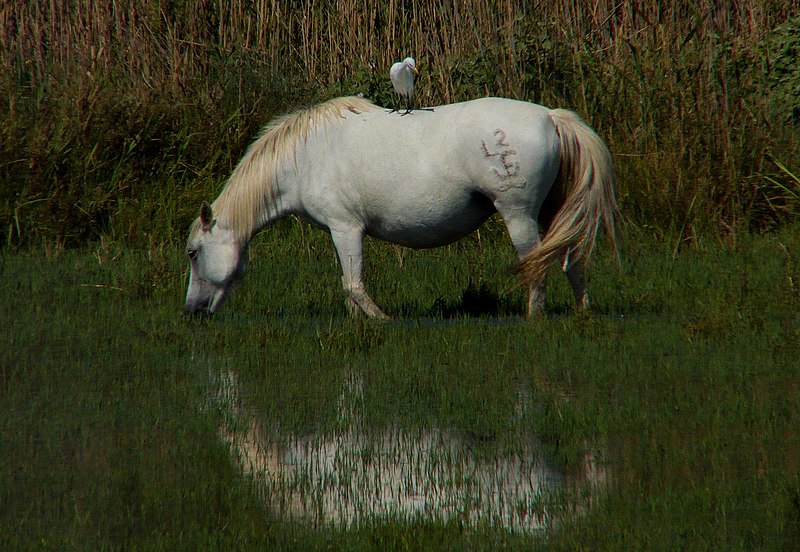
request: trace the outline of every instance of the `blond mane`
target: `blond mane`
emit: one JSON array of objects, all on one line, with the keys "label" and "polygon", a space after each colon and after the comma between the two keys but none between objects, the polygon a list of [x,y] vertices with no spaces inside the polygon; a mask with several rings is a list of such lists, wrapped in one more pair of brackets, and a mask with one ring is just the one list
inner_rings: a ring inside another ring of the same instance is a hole
[{"label": "blond mane", "polygon": [[269,198],[273,198],[273,187],[279,167],[291,157],[293,157],[300,139],[306,140],[311,133],[321,126],[329,123],[346,111],[358,113],[381,109],[368,100],[358,97],[341,97],[274,119],[262,131],[260,135],[250,146],[233,171],[221,193],[211,206],[216,217],[224,215],[225,220],[240,242],[246,242],[257,229],[258,222],[265,220],[269,206]]}]

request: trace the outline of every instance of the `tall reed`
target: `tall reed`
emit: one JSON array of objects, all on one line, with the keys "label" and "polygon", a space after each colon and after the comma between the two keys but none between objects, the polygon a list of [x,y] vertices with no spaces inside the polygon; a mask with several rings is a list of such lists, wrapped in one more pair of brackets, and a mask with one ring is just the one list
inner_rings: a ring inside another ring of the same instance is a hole
[{"label": "tall reed", "polygon": [[105,234],[136,239],[152,233],[166,239],[190,217],[196,200],[213,192],[259,126],[273,114],[334,95],[362,92],[382,104],[392,99],[387,67],[405,55],[414,55],[423,71],[417,87],[422,102],[437,104],[494,94],[576,109],[607,139],[617,160],[622,208],[629,220],[663,234],[679,231],[682,241],[711,228],[730,236],[746,228],[768,228],[800,214],[793,162],[798,148],[797,130],[800,102],[791,99],[800,84],[794,60],[800,50],[800,1],[738,0],[722,4],[709,0],[650,2],[477,0],[454,3],[419,0],[348,1],[320,0],[299,5],[285,0],[186,0],[182,2],[143,1],[50,0],[4,4],[0,9],[0,231],[0,243],[22,243],[44,239],[78,243]]}]

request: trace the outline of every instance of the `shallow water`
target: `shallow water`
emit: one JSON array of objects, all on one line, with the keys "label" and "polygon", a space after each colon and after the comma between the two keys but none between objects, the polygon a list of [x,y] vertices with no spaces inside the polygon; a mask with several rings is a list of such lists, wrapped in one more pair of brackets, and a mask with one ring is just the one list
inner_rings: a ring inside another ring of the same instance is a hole
[{"label": "shallow water", "polygon": [[[557,522],[556,511],[565,511],[560,492],[576,488],[576,481],[565,476],[549,462],[535,442],[522,443],[514,453],[492,456],[486,454],[476,455],[467,442],[451,430],[433,427],[412,433],[395,426],[380,432],[370,429],[361,418],[359,407],[363,398],[363,381],[352,375],[343,384],[338,401],[339,425],[343,430],[302,437],[283,433],[264,422],[243,402],[236,374],[230,371],[211,372],[216,403],[227,419],[219,431],[244,473],[253,477],[260,487],[264,500],[273,511],[288,519],[303,520],[313,525],[349,527],[372,521],[387,520],[414,520],[457,521],[466,526],[490,526],[525,532],[542,530]],[[590,464],[581,477],[595,486],[606,476]],[[528,400],[524,393],[518,393],[518,409],[525,409]],[[570,510],[580,510],[582,505],[571,505]]]}]

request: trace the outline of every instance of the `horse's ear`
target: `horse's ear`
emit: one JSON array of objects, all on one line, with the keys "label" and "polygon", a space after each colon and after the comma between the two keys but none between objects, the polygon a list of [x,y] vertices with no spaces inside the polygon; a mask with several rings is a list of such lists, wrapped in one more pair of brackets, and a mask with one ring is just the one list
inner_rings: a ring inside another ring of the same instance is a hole
[{"label": "horse's ear", "polygon": [[209,230],[213,222],[213,214],[211,206],[208,202],[204,201],[201,206],[200,211],[200,221],[202,226],[204,230]]}]

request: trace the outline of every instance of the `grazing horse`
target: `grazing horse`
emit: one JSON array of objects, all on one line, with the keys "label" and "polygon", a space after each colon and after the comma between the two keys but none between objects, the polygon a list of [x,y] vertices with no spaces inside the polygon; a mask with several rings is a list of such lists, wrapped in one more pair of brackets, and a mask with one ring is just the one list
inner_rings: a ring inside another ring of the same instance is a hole
[{"label": "grazing horse", "polygon": [[528,284],[528,315],[535,315],[543,310],[547,268],[560,263],[571,285],[579,308],[588,307],[583,271],[601,225],[613,241],[616,206],[612,157],[599,136],[574,113],[509,99],[487,98],[437,107],[435,111],[415,111],[413,116],[398,117],[362,98],[344,96],[274,120],[250,146],[212,206],[204,202],[190,230],[187,248],[192,270],[184,308],[189,312],[218,310],[234,284],[244,273],[249,241],[262,228],[287,214],[299,215],[330,233],[341,265],[343,286],[349,308],[375,318],[388,318],[367,293],[362,278],[362,243],[365,234],[414,249],[447,245],[473,232],[495,212],[501,215],[521,263],[519,270]]}]

